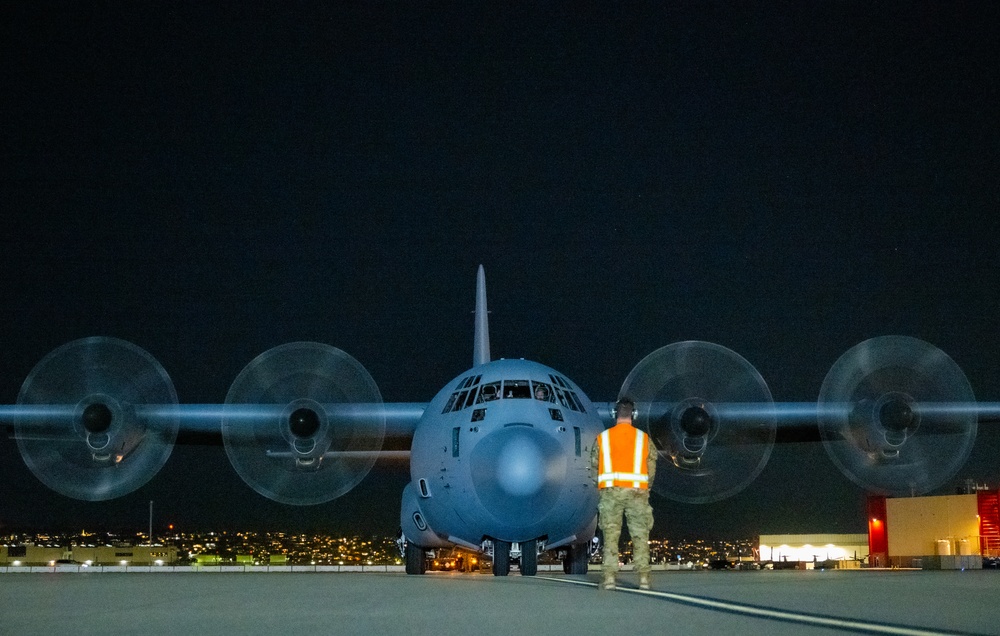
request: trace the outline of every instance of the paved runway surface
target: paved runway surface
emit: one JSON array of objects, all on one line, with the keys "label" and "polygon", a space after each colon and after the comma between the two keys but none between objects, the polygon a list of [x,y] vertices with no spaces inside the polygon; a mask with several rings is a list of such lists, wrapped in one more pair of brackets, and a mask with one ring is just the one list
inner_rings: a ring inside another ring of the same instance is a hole
[{"label": "paved runway surface", "polygon": [[1000,572],[768,571],[760,572],[655,572],[653,592],[634,591],[635,574],[624,573],[618,592],[597,591],[598,573],[575,577],[542,573],[537,577],[496,578],[483,574],[435,573],[420,577],[391,573],[41,573],[0,575],[0,634],[299,634],[303,633],[372,634],[608,634],[625,632],[629,623],[642,625],[642,634],[826,634],[841,633],[928,634],[939,633],[1000,634]]}]

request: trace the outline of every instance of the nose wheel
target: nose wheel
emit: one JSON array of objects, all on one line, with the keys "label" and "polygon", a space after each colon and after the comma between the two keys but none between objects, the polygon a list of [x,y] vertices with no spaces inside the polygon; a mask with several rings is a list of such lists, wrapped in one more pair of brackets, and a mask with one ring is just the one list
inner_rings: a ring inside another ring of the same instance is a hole
[{"label": "nose wheel", "polygon": [[521,541],[521,558],[520,569],[522,576],[533,576],[537,575],[538,558],[537,549],[537,540]]},{"label": "nose wheel", "polygon": [[506,541],[493,540],[493,566],[492,571],[494,576],[508,576],[510,569],[510,555],[511,543]]}]

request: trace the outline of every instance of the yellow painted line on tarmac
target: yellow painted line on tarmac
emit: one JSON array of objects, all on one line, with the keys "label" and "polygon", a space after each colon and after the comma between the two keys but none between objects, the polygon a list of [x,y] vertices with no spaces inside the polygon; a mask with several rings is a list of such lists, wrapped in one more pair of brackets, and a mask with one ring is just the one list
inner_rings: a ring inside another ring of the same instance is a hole
[{"label": "yellow painted line on tarmac", "polygon": [[[654,590],[643,590],[635,588],[618,586],[615,591],[620,591],[654,597],[713,610],[820,627],[876,634],[890,634],[896,636],[955,636],[966,632],[947,632],[896,625],[868,622],[851,619],[795,612],[694,596]],[[537,576],[540,579],[597,588],[599,584],[589,581],[565,578]]]}]

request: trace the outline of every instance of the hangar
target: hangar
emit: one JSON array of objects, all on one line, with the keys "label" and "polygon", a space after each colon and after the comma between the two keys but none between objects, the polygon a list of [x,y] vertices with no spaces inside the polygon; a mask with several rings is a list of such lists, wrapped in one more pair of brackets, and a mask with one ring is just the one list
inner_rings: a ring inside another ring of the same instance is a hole
[{"label": "hangar", "polygon": [[983,557],[1000,557],[1000,491],[980,489],[964,494],[900,498],[873,496],[867,500],[869,551],[869,566],[874,567],[912,567],[926,569],[982,569]]},{"label": "hangar", "polygon": [[29,545],[18,545],[0,546],[0,566],[49,566],[59,563],[95,565],[127,565],[146,566],[172,564],[177,561],[177,548],[173,546],[153,545],[143,545],[139,546],[123,545],[84,546],[76,545],[68,547]]},{"label": "hangar", "polygon": [[858,534],[809,534],[787,535],[761,535],[759,541],[759,559],[762,565],[769,565],[776,568],[785,567],[797,567],[803,569],[809,569],[817,567],[836,568],[853,568],[860,567],[861,562],[868,557],[868,537],[863,533]]}]

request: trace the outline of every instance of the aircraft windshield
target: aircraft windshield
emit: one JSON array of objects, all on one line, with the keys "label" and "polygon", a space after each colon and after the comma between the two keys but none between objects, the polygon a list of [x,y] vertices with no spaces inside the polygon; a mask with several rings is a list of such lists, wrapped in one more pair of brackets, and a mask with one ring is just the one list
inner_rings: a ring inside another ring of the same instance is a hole
[{"label": "aircraft windshield", "polygon": [[559,376],[549,375],[550,383],[524,379],[516,379],[497,381],[480,384],[482,376],[469,376],[460,380],[441,413],[461,411],[474,405],[485,404],[498,399],[533,399],[548,403],[557,403],[564,408],[579,412],[586,412],[581,401],[565,380]]}]

